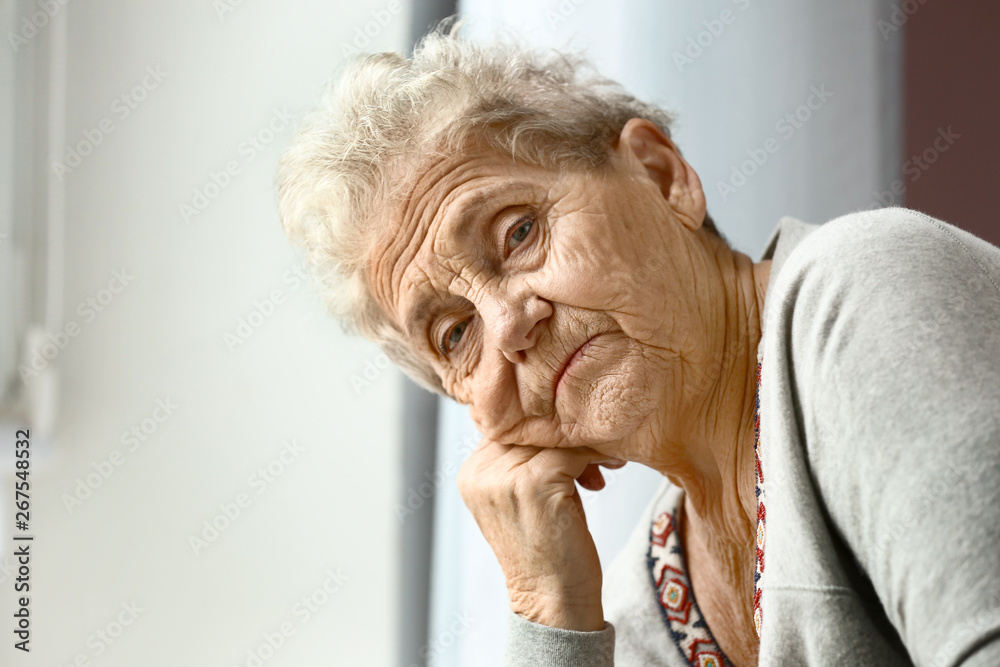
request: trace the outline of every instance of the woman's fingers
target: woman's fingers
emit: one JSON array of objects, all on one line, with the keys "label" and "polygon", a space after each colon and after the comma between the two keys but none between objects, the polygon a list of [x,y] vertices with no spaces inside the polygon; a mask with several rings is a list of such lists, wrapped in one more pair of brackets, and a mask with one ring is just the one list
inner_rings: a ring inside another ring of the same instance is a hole
[{"label": "woman's fingers", "polygon": [[600,469],[600,465],[596,464],[588,464],[581,475],[577,478],[577,482],[584,488],[591,491],[598,491],[605,487],[605,481]]},{"label": "woman's fingers", "polygon": [[604,484],[598,463],[608,458],[588,448],[544,448],[504,444],[487,441],[473,452],[459,471],[458,479],[459,491],[496,556],[504,572],[513,610],[530,620],[567,629],[598,630],[603,628],[601,597],[602,574],[596,549],[589,531],[576,483],[588,488],[600,488]]}]

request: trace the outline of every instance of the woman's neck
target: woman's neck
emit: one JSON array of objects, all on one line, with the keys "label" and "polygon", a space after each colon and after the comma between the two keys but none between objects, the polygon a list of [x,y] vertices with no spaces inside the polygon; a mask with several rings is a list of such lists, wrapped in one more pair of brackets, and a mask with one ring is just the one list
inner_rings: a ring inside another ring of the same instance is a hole
[{"label": "woman's neck", "polygon": [[770,270],[770,260],[755,265],[745,254],[719,250],[715,255],[724,296],[715,318],[721,328],[718,372],[711,392],[690,411],[692,422],[679,429],[679,442],[673,442],[656,468],[686,491],[681,539],[688,556],[689,575],[699,606],[719,644],[735,664],[756,664],[757,638],[753,624],[752,604],[756,530],[755,441],[754,425],[757,387],[757,349],[762,335],[761,320]]},{"label": "woman's neck", "polygon": [[688,504],[706,530],[718,538],[738,543],[752,543],[756,529],[755,440],[754,424],[757,388],[757,349],[762,336],[761,319],[770,270],[770,259],[755,265],[746,255],[724,249],[715,254],[723,297],[711,300],[720,303],[713,317],[720,332],[718,347],[714,352],[713,380],[705,394],[686,406],[683,418],[688,422],[674,425],[661,459],[651,465],[685,490]]}]

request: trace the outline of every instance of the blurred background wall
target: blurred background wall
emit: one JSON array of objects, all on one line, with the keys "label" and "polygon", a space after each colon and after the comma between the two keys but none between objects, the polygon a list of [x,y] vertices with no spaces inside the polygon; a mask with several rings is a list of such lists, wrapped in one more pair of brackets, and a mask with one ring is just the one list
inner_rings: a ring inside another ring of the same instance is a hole
[{"label": "blurred background wall", "polygon": [[[3,636],[0,665],[157,665],[282,665],[391,665],[397,658],[400,535],[393,505],[402,484],[403,382],[376,347],[342,333],[301,271],[300,258],[279,227],[273,181],[278,157],[338,64],[360,49],[407,50],[411,8],[396,0],[252,2],[236,0],[168,2],[5,2],[2,7],[11,24],[0,47],[21,66],[64,34],[64,140],[37,165],[17,164],[17,170],[57,176],[65,195],[63,299],[57,316],[45,324],[54,336],[72,322],[79,330],[46,366],[59,371],[58,407],[50,444],[36,436],[32,469],[32,652],[28,657],[12,649],[12,439],[2,442],[0,609]],[[15,93],[45,92],[48,81],[35,79]],[[16,126],[21,136],[32,131],[31,117]],[[13,232],[2,243],[18,244],[23,239]],[[34,16],[51,4],[48,20]]]},{"label": "blurred background wall", "polygon": [[891,190],[882,194],[883,202],[895,198],[914,208],[951,223],[1000,246],[1000,223],[994,209],[991,195],[1000,174],[996,161],[1000,152],[1000,131],[997,126],[1000,109],[1000,4],[986,0],[967,0],[961,3],[933,2],[919,2],[920,11],[912,11],[912,6],[899,7],[906,22],[901,21],[907,37],[904,41],[905,135],[904,163],[898,176],[903,192],[897,198]]}]

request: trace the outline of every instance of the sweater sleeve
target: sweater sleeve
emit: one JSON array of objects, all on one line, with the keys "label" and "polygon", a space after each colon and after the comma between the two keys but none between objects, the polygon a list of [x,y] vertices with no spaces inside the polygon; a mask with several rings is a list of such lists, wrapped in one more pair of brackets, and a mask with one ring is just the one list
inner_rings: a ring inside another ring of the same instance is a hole
[{"label": "sweater sleeve", "polygon": [[543,625],[527,620],[508,609],[506,647],[503,665],[509,667],[612,667],[614,663],[615,631],[613,625],[606,622],[604,630],[588,632],[568,630]]},{"label": "sweater sleeve", "polygon": [[793,370],[810,469],[836,538],[846,545],[848,553],[915,665],[945,667],[1000,665],[1000,314],[1000,249],[952,226],[904,208],[879,211],[877,223],[854,215],[832,221],[812,235],[786,267],[797,291],[791,330]]}]

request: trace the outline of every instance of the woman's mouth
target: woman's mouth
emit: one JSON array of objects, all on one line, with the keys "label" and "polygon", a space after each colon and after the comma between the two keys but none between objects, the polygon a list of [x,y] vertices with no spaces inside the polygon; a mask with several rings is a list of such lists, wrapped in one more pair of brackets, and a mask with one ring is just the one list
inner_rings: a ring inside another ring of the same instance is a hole
[{"label": "woman's mouth", "polygon": [[569,357],[556,377],[554,384],[554,399],[558,392],[562,380],[567,372],[582,356],[584,352],[591,344],[597,336],[595,335],[586,341]]}]

